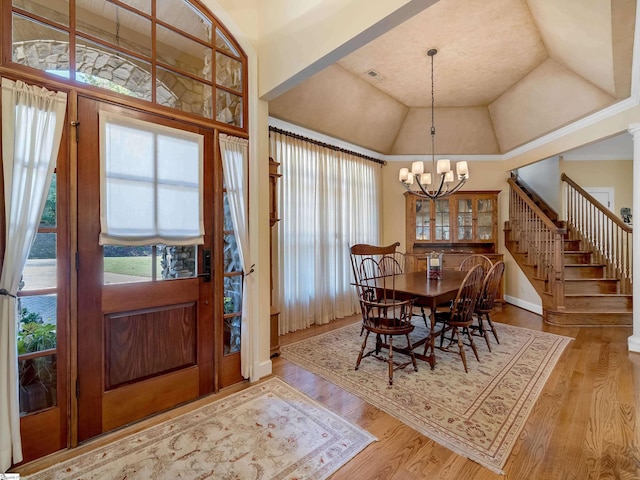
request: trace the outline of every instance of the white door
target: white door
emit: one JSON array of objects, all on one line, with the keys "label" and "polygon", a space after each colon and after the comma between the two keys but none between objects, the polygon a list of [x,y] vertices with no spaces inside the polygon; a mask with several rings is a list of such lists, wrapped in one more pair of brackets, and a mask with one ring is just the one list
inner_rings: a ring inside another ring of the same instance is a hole
[{"label": "white door", "polygon": [[608,208],[610,211],[614,212],[614,189],[611,187],[584,187],[584,189],[604,206]]}]

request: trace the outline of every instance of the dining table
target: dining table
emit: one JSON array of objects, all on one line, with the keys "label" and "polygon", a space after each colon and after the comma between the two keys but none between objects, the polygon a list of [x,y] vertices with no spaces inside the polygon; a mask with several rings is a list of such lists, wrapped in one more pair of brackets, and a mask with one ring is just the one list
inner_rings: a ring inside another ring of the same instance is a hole
[{"label": "dining table", "polygon": [[[468,272],[444,269],[439,279],[427,278],[426,271],[421,271],[394,275],[393,290],[395,290],[396,298],[403,299],[414,299],[414,306],[430,310],[428,334],[413,344],[413,350],[425,344],[424,353],[413,352],[417,358],[427,361],[432,369],[436,367],[435,344],[435,338],[440,334],[440,330],[436,331],[436,325],[435,316],[437,307],[444,305],[456,298],[459,288]],[[380,284],[385,288],[390,289],[391,285],[388,281]],[[409,354],[408,349],[394,348],[394,350]]]}]

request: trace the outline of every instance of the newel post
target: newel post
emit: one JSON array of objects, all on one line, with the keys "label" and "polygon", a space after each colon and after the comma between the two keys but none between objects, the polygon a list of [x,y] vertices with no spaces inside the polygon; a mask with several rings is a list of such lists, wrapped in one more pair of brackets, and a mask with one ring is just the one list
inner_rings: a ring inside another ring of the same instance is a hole
[{"label": "newel post", "polygon": [[[632,212],[636,215],[640,215],[640,123],[634,123],[629,126],[629,131],[633,138],[633,200],[632,204],[633,208]],[[640,235],[632,235],[632,241],[633,293],[633,297],[640,299]],[[633,334],[628,340],[628,345],[629,351],[640,353],[640,303],[636,309],[634,304],[633,313]]]}]

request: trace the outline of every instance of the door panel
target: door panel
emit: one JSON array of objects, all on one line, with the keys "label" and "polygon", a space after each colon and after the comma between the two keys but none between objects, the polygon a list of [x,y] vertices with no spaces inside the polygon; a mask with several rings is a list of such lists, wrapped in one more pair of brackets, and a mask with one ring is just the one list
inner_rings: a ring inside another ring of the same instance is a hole
[{"label": "door panel", "polygon": [[106,345],[105,366],[106,373],[105,388],[111,390],[124,384],[138,381],[178,369],[195,365],[196,361],[196,304],[193,302],[188,304],[174,305],[144,310],[117,313],[105,315],[105,341]]},{"label": "door panel", "polygon": [[78,440],[82,441],[152,414],[214,391],[214,306],[218,304],[213,282],[202,278],[190,278],[132,283],[105,284],[103,250],[98,244],[100,229],[99,135],[98,112],[102,110],[130,115],[145,121],[204,135],[204,194],[205,244],[197,247],[200,258],[204,250],[212,251],[214,232],[213,131],[154,115],[136,112],[88,98],[78,97],[78,120],[80,124],[78,148],[78,298]]},{"label": "door panel", "polygon": [[145,417],[156,411],[162,411],[196,398],[200,395],[199,384],[200,373],[198,367],[192,367],[124,386],[105,392],[102,402],[102,429],[106,432]]}]

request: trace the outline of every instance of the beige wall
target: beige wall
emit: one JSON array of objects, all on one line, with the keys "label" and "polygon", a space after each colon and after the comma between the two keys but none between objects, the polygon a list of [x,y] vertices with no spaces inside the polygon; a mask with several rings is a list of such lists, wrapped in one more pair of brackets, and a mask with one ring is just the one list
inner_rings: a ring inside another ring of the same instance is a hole
[{"label": "beige wall", "polygon": [[[500,190],[498,212],[498,252],[503,254],[506,266],[505,277],[505,295],[510,303],[541,313],[541,300],[529,282],[505,248],[503,230],[505,222],[508,218],[508,201],[509,191],[507,181],[509,177],[509,172],[505,170],[505,161],[477,161],[469,161],[470,177],[463,190]],[[400,250],[404,251],[406,247],[405,200],[404,194],[405,190],[398,180],[398,172],[400,168],[405,167],[410,168],[412,159],[407,161],[390,161],[382,170],[382,233],[381,240],[383,245],[388,245],[397,241],[401,242]],[[426,161],[425,168],[430,163]]]},{"label": "beige wall", "polygon": [[[215,14],[222,9],[231,18],[235,24],[242,32],[245,37],[251,41],[255,48],[261,33],[259,12],[260,0],[214,0],[200,0]],[[218,19],[227,26],[223,18],[218,15]],[[219,7],[214,4],[218,3]]]},{"label": "beige wall", "polygon": [[613,213],[620,217],[620,209],[623,207],[632,207],[633,195],[633,160],[609,160],[605,161],[569,160],[560,160],[560,170],[582,187],[610,187],[614,189],[614,202]]}]

